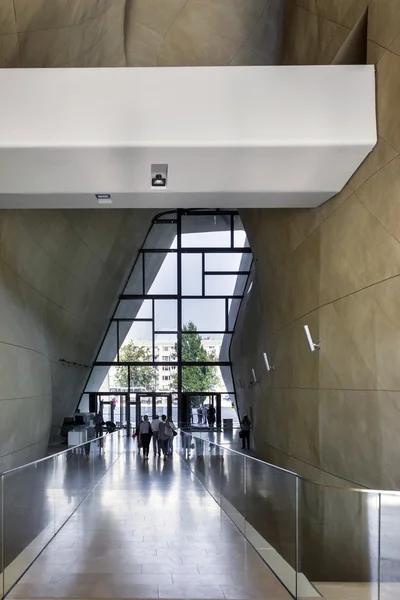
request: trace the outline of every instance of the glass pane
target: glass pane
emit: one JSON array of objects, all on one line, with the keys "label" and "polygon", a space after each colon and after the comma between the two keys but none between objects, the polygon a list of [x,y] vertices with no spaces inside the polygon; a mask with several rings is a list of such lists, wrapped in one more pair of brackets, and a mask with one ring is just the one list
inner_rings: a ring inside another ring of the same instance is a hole
[{"label": "glass pane", "polygon": [[236,248],[249,247],[249,245],[242,221],[239,215],[235,215],[234,222],[234,245]]},{"label": "glass pane", "polygon": [[230,366],[219,366],[218,369],[218,380],[219,388],[215,390],[218,391],[225,392],[229,394],[234,392],[234,388],[232,376],[232,371]]},{"label": "glass pane", "polygon": [[241,302],[241,299],[229,299],[228,303],[229,319],[228,317],[229,329],[231,331],[233,331],[235,327],[237,317]]},{"label": "glass pane", "polygon": [[117,322],[111,322],[108,330],[102,345],[98,356],[96,360],[98,361],[111,362],[116,360],[117,356],[118,349],[117,338]]},{"label": "glass pane", "polygon": [[[155,337],[155,360],[162,362],[172,362],[172,363],[177,361],[177,334],[157,334]],[[165,369],[169,369],[166,366]]]},{"label": "glass pane", "polygon": [[252,259],[252,255],[249,253],[228,253],[211,253],[205,254],[205,271],[248,271],[250,267]]},{"label": "glass pane", "polygon": [[339,597],[349,597],[357,591],[357,600],[378,600],[379,528],[379,494],[351,492],[345,489],[337,489],[315,484],[304,480],[299,480],[299,564],[298,587],[304,597],[313,586],[324,597],[333,593],[336,584],[331,582],[342,582],[337,584],[340,589]]},{"label": "glass pane", "polygon": [[177,331],[177,304],[176,300],[155,300],[155,326],[154,324],[155,331],[161,332],[162,331]]},{"label": "glass pane", "polygon": [[146,249],[170,249],[173,243],[176,236],[177,230],[177,225],[168,223],[163,224],[159,222],[153,225],[145,241],[143,248]]},{"label": "glass pane", "polygon": [[[35,560],[44,547],[55,534],[55,524],[54,520],[55,508],[54,479],[60,474],[54,471],[57,461],[54,457],[44,461],[30,464],[21,469],[4,474],[3,479],[3,504],[4,516],[3,521],[4,545],[3,556],[5,567],[13,563],[13,568],[6,569],[4,584],[6,593],[15,584],[29,564]],[[30,546],[29,555],[26,551],[28,565],[22,560],[15,560]]]},{"label": "glass pane", "polygon": [[[239,421],[236,409],[235,398],[235,393],[227,393],[222,395],[221,400],[221,417],[223,429],[223,434],[221,444],[225,440],[232,444],[233,440],[233,435],[237,433],[231,429],[231,425],[236,428],[239,426]],[[224,422],[227,420],[232,420],[232,423],[228,422]]]},{"label": "glass pane", "polygon": [[82,413],[89,413],[89,394],[83,394],[79,404],[79,411]]},{"label": "glass pane", "polygon": [[119,325],[120,348],[119,353],[119,362],[148,362],[153,360],[152,322],[147,322],[135,321],[131,322],[121,321]]},{"label": "glass pane", "polygon": [[182,326],[191,324],[192,322],[198,331],[225,331],[225,300],[213,299],[199,299],[195,300],[182,300]]},{"label": "glass pane", "polygon": [[182,295],[202,295],[202,254],[182,254]]},{"label": "glass pane", "polygon": [[109,387],[108,378],[110,367],[108,366],[95,366],[93,368],[88,381],[86,385],[85,392],[97,392],[101,389],[103,391],[108,391]]},{"label": "glass pane", "polygon": [[177,213],[175,212],[167,212],[162,214],[157,217],[157,220],[173,220],[177,218]]},{"label": "glass pane", "polygon": [[203,248],[212,247],[230,247],[231,243],[231,226],[230,215],[186,215],[182,217],[182,248],[195,247]]},{"label": "glass pane", "polygon": [[205,278],[205,293],[208,297],[209,295],[220,296],[241,295],[243,294],[247,279],[247,275],[207,275]]},{"label": "glass pane", "polygon": [[[296,477],[290,473],[282,471],[261,462],[246,458],[244,487],[246,491],[246,504],[244,513],[246,518],[245,535],[263,559],[292,594],[296,598]],[[304,594],[304,597],[315,596],[309,589],[309,594]],[[232,497],[233,492],[228,489],[227,493]],[[235,507],[235,500],[233,496],[233,503]]]},{"label": "glass pane", "polygon": [[137,260],[133,270],[130,276],[127,284],[124,289],[123,294],[144,294],[143,283],[143,265],[144,257],[143,253],[140,253]]},{"label": "glass pane", "polygon": [[400,494],[381,493],[381,541],[380,564],[380,600],[392,600],[399,597],[400,579],[400,550],[399,546],[400,532],[400,521],[399,517],[400,505]]},{"label": "glass pane", "polygon": [[125,318],[134,319],[138,318],[142,319],[147,318],[152,319],[152,300],[145,300],[139,299],[137,300],[121,300],[119,304],[115,314],[115,318]]},{"label": "glass pane", "polygon": [[171,392],[176,390],[177,383],[176,368],[165,370],[163,366],[158,366],[130,367],[131,373],[131,392]]},{"label": "glass pane", "polygon": [[216,334],[212,333],[208,334],[186,333],[182,333],[182,360],[191,362],[198,361],[204,362],[209,361],[216,362],[220,360],[228,360],[230,339],[230,335],[226,336],[223,334]]},{"label": "glass pane", "polygon": [[145,292],[151,294],[177,294],[177,253],[146,253],[145,258]]},{"label": "glass pane", "polygon": [[220,366],[211,364],[204,366],[182,366],[182,391],[189,392],[222,392],[227,391],[221,375]]}]

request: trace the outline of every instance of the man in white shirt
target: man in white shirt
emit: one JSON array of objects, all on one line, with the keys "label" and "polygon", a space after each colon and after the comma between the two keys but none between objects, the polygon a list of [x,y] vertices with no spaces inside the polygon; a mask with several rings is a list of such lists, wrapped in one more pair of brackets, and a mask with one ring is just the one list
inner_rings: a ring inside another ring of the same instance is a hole
[{"label": "man in white shirt", "polygon": [[159,417],[158,415],[154,415],[151,424],[151,426],[153,434],[153,444],[154,456],[156,456],[158,451],[158,453],[159,457],[161,454],[161,450],[159,438],[159,428],[160,424]]}]

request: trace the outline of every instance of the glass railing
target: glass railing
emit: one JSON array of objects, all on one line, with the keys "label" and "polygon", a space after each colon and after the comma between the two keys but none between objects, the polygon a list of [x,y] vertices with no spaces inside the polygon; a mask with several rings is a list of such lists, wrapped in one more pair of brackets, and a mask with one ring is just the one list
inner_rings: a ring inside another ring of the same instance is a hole
[{"label": "glass railing", "polygon": [[5,596],[85,499],[124,450],[121,430],[59,453],[6,472],[0,476],[1,543],[0,554],[1,563],[0,588],[1,596]]},{"label": "glass railing", "polygon": [[400,493],[341,487],[313,482],[293,473],[209,440],[195,433],[182,431],[176,447],[186,464],[239,529],[294,598],[327,598],[331,600],[394,600],[400,598]]}]

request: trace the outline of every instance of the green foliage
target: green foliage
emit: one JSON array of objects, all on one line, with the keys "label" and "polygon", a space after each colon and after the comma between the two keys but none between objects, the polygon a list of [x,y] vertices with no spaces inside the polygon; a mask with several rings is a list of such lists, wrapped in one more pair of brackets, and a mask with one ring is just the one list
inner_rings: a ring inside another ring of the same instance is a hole
[{"label": "green foliage", "polygon": [[[136,388],[151,388],[155,390],[157,385],[157,370],[151,366],[130,366],[130,385],[131,389]],[[152,357],[150,349],[146,347],[137,346],[131,341],[121,347],[119,355],[120,357],[120,362],[148,362],[152,361]],[[121,388],[128,388],[128,366],[118,366],[116,369],[115,379]]]},{"label": "green foliage", "polygon": [[[212,365],[207,365],[203,366],[198,366],[191,367],[187,366],[183,366],[182,371],[182,392],[208,392],[219,386],[220,381],[219,379],[217,367]],[[210,354],[203,348],[201,336],[196,333],[186,333],[189,332],[196,332],[197,328],[191,320],[187,325],[184,325],[182,332],[182,361],[195,362],[213,362],[217,360],[215,353]],[[193,398],[193,406],[201,406],[201,397]],[[177,390],[177,375],[175,374],[173,378],[173,386]],[[175,349],[177,353],[177,345]]]}]

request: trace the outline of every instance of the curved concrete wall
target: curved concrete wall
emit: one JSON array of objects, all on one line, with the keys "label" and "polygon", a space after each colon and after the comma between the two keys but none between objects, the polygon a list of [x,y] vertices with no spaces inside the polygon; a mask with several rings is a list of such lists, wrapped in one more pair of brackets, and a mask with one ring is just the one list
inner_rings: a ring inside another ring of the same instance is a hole
[{"label": "curved concrete wall", "polygon": [[0,471],[41,456],[45,453],[51,425],[57,433],[64,416],[73,414],[88,373],[88,369],[60,363],[59,358],[78,363],[90,365],[94,358],[119,294],[150,226],[154,211],[99,211],[0,211],[0,379],[2,383],[0,391]]},{"label": "curved concrete wall", "polygon": [[248,0],[241,2],[213,0],[2,0],[0,15],[0,67],[91,67],[211,65],[245,65],[274,64],[278,61],[283,5],[281,0]]},{"label": "curved concrete wall", "polygon": [[[256,262],[255,283],[240,318],[233,345],[234,373],[244,386],[238,389],[242,411],[253,409],[257,448],[265,458],[314,478],[332,481],[342,478],[368,487],[399,489],[398,449],[400,442],[400,379],[399,375],[400,345],[399,291],[400,287],[400,122],[398,81],[400,76],[400,23],[394,23],[388,2],[352,3],[336,0],[315,9],[317,14],[294,5],[287,31],[286,62],[293,64],[323,62],[335,55],[366,5],[370,5],[368,31],[368,62],[377,64],[378,128],[379,140],[377,146],[339,195],[316,210],[248,210],[241,213]],[[321,339],[321,352],[310,353],[302,327],[307,323],[315,340]],[[277,370],[268,374],[263,363],[262,352],[267,351]],[[259,383],[249,389],[252,366],[259,375]],[[331,48],[329,54],[321,52],[325,45]],[[329,39],[323,35],[329,29]]]}]

